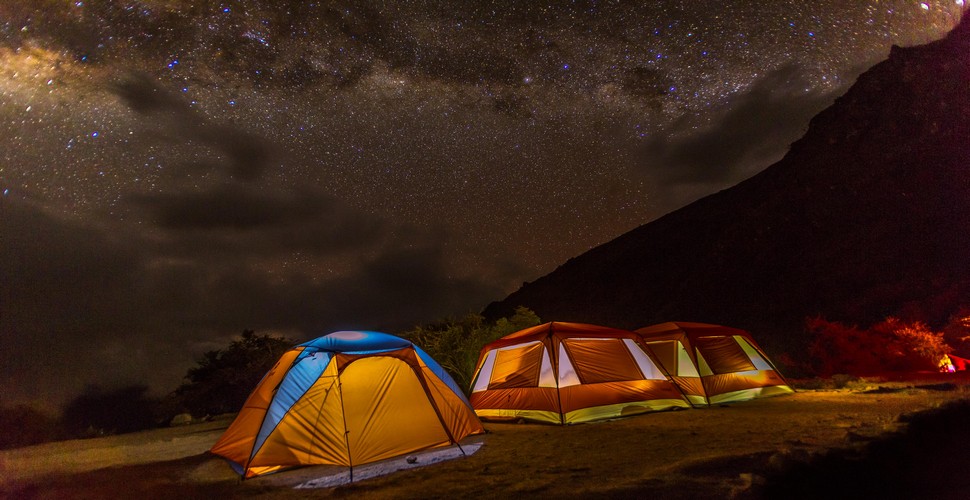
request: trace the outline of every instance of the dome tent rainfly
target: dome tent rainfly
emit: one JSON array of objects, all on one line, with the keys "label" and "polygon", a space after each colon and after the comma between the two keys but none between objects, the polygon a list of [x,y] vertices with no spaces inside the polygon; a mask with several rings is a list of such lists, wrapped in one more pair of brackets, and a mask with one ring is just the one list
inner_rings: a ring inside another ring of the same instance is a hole
[{"label": "dome tent rainfly", "polygon": [[660,362],[672,379],[682,390],[692,405],[705,405],[744,401],[752,399],[793,393],[794,391],[747,331],[713,324],[684,322],[667,322],[635,330],[641,337],[643,343]]},{"label": "dome tent rainfly", "polygon": [[488,420],[509,420],[520,419],[559,424],[571,424],[661,410],[690,407],[677,387],[668,378],[659,365],[637,344],[638,336],[632,332],[588,324],[552,322],[519,331],[487,344],[481,351],[471,389],[470,401],[479,417]]},{"label": "dome tent rainfly", "polygon": [[387,334],[369,331],[340,331],[298,345],[286,352],[256,387],[233,422],[210,451],[229,460],[234,469],[246,478],[298,466],[325,464],[351,467],[351,476],[354,466],[394,457],[424,449],[458,443],[463,437],[484,432],[483,427],[456,383],[430,356],[409,341]]}]

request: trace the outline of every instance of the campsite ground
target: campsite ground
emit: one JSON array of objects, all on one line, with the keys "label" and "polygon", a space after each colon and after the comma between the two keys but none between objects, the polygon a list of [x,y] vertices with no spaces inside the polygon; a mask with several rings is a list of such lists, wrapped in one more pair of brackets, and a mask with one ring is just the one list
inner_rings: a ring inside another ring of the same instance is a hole
[{"label": "campsite ground", "polygon": [[[687,498],[834,497],[887,492],[893,497],[949,496],[943,492],[970,488],[970,456],[952,449],[970,442],[970,379],[930,377],[926,380],[857,382],[844,389],[802,389],[794,395],[702,409],[648,414],[605,422],[564,427],[527,424],[487,424],[482,448],[471,456],[331,488],[297,491],[288,486],[320,469],[306,468],[241,482],[224,461],[204,453],[229,423],[229,419],[118,436],[53,443],[0,452],[0,497],[29,498],[287,498],[364,496],[371,498],[455,498],[468,495],[491,497],[630,497]],[[834,482],[849,482],[853,486],[832,490]],[[827,493],[812,494],[822,484]]]}]

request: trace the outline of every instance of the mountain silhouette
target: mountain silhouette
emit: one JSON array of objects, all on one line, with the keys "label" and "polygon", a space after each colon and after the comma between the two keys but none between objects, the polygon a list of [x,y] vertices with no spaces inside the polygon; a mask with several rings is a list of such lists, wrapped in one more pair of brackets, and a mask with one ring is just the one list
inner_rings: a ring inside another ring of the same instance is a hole
[{"label": "mountain silhouette", "polygon": [[812,120],[805,136],[793,144],[785,158],[734,187],[706,197],[584,253],[485,309],[486,318],[509,315],[517,305],[529,307],[545,320],[589,322],[631,329],[665,321],[699,321],[733,326],[751,330],[765,347],[798,355],[806,344],[805,319],[816,316],[865,326],[891,315],[940,325],[961,306],[970,306],[970,23],[966,19],[945,38],[922,46],[892,49],[887,59],[864,72],[846,94]]}]

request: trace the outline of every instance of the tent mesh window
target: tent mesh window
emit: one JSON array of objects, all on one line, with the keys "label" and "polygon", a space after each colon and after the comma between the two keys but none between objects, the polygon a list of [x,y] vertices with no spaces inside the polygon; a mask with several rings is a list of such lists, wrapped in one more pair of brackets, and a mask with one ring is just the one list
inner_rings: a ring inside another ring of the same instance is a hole
[{"label": "tent mesh window", "polygon": [[633,356],[622,339],[568,339],[563,341],[572,361],[578,376],[583,384],[639,380],[644,378]]},{"label": "tent mesh window", "polygon": [[756,370],[756,368],[739,344],[731,337],[701,337],[696,339],[694,343],[714,374],[724,374]]},{"label": "tent mesh window", "polygon": [[497,352],[488,388],[491,390],[496,389],[501,389],[531,387],[537,387],[541,365],[542,356],[544,348],[542,343],[535,343],[510,349],[504,349]]}]

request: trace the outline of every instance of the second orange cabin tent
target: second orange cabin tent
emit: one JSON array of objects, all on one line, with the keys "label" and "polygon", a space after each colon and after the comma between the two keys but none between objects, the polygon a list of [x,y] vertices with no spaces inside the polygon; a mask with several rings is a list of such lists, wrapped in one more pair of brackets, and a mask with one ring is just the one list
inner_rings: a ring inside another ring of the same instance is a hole
[{"label": "second orange cabin tent", "polygon": [[667,322],[636,330],[647,350],[651,352],[681,389],[692,404],[698,406],[744,401],[764,397],[790,394],[794,391],[747,331],[719,325],[687,322]]}]

